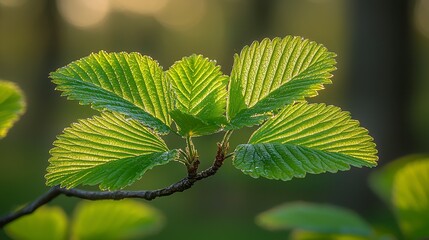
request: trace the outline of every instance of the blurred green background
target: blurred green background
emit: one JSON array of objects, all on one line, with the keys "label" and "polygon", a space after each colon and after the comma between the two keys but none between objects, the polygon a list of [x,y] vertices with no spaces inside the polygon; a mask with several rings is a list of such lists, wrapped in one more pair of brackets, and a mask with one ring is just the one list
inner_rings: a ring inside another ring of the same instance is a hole
[{"label": "blurred green background", "polygon": [[[44,176],[50,149],[55,136],[77,119],[89,117],[97,113],[88,107],[62,98],[48,78],[50,72],[72,61],[103,49],[107,51],[136,51],[153,57],[166,69],[182,57],[197,53],[216,60],[226,75],[230,73],[234,54],[253,41],[268,37],[298,35],[323,44],[330,50],[337,53],[338,69],[334,74],[333,83],[309,102],[324,102],[342,107],[370,131],[378,146],[381,166],[397,157],[414,152],[429,152],[429,0],[378,0],[132,0],[0,0],[0,79],[14,81],[22,87],[27,97],[27,112],[0,144],[0,215],[5,214],[12,209],[34,199],[46,190]],[[371,169],[356,169],[336,174],[309,175],[305,178],[284,182],[250,178],[233,168],[229,159],[215,177],[197,183],[191,190],[150,202],[165,214],[167,221],[165,228],[151,239],[286,239],[287,232],[266,232],[255,225],[254,215],[284,201],[301,200],[336,204],[353,209],[383,228],[391,227],[393,221],[387,210],[368,188],[366,178]],[[181,164],[171,163],[150,172],[129,189],[150,189],[163,187],[182,178],[186,171]],[[212,162],[220,135],[195,139],[204,167]],[[63,207],[70,212],[79,200],[61,196],[52,203]],[[245,142],[253,129],[243,129],[232,136],[232,147]],[[170,147],[182,147],[183,143],[174,138],[165,138]],[[8,239],[1,229],[0,239]]]}]

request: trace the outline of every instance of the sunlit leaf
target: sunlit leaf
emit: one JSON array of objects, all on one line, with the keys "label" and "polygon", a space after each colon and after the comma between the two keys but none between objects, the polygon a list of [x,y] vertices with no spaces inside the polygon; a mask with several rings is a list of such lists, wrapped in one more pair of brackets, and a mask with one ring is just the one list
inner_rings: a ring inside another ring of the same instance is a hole
[{"label": "sunlit leaf", "polygon": [[81,202],[75,211],[72,223],[72,229],[71,231],[72,239],[81,240],[96,240],[101,239],[105,240],[128,239],[140,239],[146,236],[157,232],[163,226],[163,216],[155,209],[141,202],[130,200],[112,201],[110,200],[106,201],[85,202]]},{"label": "sunlit leaf", "polygon": [[90,104],[94,109],[101,110],[107,109],[113,111],[118,112],[135,119],[161,133],[167,133],[170,129],[171,120],[169,113],[173,106],[172,91],[171,87],[168,82],[162,69],[156,61],[147,56],[143,56],[138,53],[108,53],[101,51],[71,63],[64,67],[57,70],[50,75],[54,82],[58,85],[56,89],[60,90],[68,99],[77,100],[82,104]]},{"label": "sunlit leaf", "polygon": [[262,213],[257,218],[257,223],[261,226],[270,230],[287,229],[295,229],[321,233],[338,234],[344,234],[362,236],[369,236],[372,234],[372,230],[368,224],[356,214],[349,210],[342,208],[328,205],[296,202],[284,204]]},{"label": "sunlit leaf", "polygon": [[324,46],[299,37],[293,37],[289,36],[282,39],[276,38],[272,40],[266,39],[260,42],[255,42],[250,46],[244,47],[240,54],[235,54],[229,89],[229,98],[227,110],[228,119],[230,120],[230,128],[240,128],[244,126],[250,126],[261,123],[262,120],[266,119],[270,112],[275,111],[284,106],[293,102],[302,100],[307,97],[312,97],[317,95],[317,91],[323,89],[323,85],[331,83],[330,77],[332,76],[331,72],[335,69],[335,54],[327,50]]},{"label": "sunlit leaf", "polygon": [[125,118],[118,114],[105,112],[99,117],[79,121],[79,123],[74,124],[69,128],[65,129],[63,134],[54,142],[54,147],[50,152],[52,156],[49,161],[50,163],[46,177],[48,185],[60,185],[69,188],[74,187],[80,184],[91,185],[95,185],[100,184],[100,188],[112,190],[122,188],[141,178],[146,171],[156,166],[165,164],[177,157],[177,150],[173,150],[169,151],[163,140],[142,125],[137,121]]},{"label": "sunlit leaf", "polygon": [[392,193],[392,200],[399,223],[402,230],[407,237],[407,239],[424,239],[429,237],[429,162],[429,158],[427,157],[409,163],[399,170],[394,178]]},{"label": "sunlit leaf", "polygon": [[17,86],[11,82],[5,81],[0,81],[0,139],[6,136],[7,132],[18,119],[20,115],[24,112],[25,108],[24,96],[18,86]]},{"label": "sunlit leaf", "polygon": [[359,126],[359,122],[351,119],[348,112],[343,112],[340,108],[323,104],[316,104],[298,103],[286,107],[276,116],[270,119],[254,132],[250,139],[248,144],[240,144],[235,151],[234,166],[253,177],[262,177],[273,179],[289,180],[293,177],[303,177],[308,173],[334,172],[348,170],[351,166],[360,167],[364,166],[371,167],[377,164],[378,157],[373,140],[368,134],[367,130]]},{"label": "sunlit leaf", "polygon": [[57,207],[43,206],[38,209],[33,213],[29,215],[20,218],[12,222],[5,227],[6,233],[14,239],[24,240],[65,240],[67,233],[67,216],[61,208]]},{"label": "sunlit leaf", "polygon": [[[226,104],[226,88],[228,77],[222,74],[220,67],[214,62],[200,55],[192,55],[177,62],[166,72],[171,80],[175,90],[176,97],[175,106],[177,110],[172,116],[178,126],[181,135],[196,136],[209,134],[214,132],[220,128],[220,124],[224,122],[224,116]],[[200,122],[194,127],[191,123],[183,120],[184,115],[188,115]],[[207,132],[207,128],[212,130]],[[205,127],[201,126],[204,122]],[[201,127],[205,130],[200,131]]]}]

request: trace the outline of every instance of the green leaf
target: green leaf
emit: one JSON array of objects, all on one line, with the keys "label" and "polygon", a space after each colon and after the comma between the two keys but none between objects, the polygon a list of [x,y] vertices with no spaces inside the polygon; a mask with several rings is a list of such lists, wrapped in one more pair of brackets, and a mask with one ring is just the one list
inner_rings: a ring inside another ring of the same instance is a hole
[{"label": "green leaf", "polygon": [[[220,128],[220,124],[226,121],[224,116],[226,104],[226,86],[228,78],[221,72],[220,67],[214,62],[200,55],[192,55],[177,62],[166,72],[171,80],[176,94],[176,99],[175,106],[177,109],[172,115],[179,129],[180,135],[193,136],[206,135],[214,132]],[[192,122],[198,121],[201,123],[194,127],[188,122],[182,120],[185,115],[190,116],[187,118],[193,118]],[[200,132],[202,122],[204,126],[204,131]],[[213,129],[208,132],[207,129]]]},{"label": "green leaf", "polygon": [[298,103],[286,107],[276,116],[270,119],[252,134],[248,144],[240,144],[235,151],[234,166],[249,175],[256,178],[261,176],[270,179],[289,180],[293,177],[305,177],[306,173],[316,174],[326,172],[334,172],[348,170],[350,166],[360,167],[364,166],[371,167],[375,166],[377,159],[375,145],[372,138],[368,134],[367,130],[359,126],[359,122],[351,119],[348,112],[343,112],[340,108],[323,104],[316,104]]},{"label": "green leaf", "polygon": [[[373,240],[374,238],[365,237],[341,234],[329,234],[313,232],[305,231],[293,231],[290,238],[292,240]],[[385,240],[387,240],[392,238],[379,238]]]},{"label": "green leaf", "polygon": [[163,140],[135,120],[125,118],[118,113],[102,113],[101,117],[96,117],[85,120],[81,120],[65,130],[54,143],[54,147],[50,152],[52,156],[49,160],[50,165],[47,169],[48,173],[46,174],[47,184],[52,186],[59,184],[64,187],[71,188],[80,184],[93,185],[100,184],[100,188],[110,190],[119,189],[127,186],[139,179],[148,170],[156,166],[165,164],[177,158],[178,150],[173,150],[169,151]]},{"label": "green leaf", "polygon": [[338,234],[346,234],[360,236],[369,236],[372,234],[372,230],[368,224],[356,214],[350,210],[334,206],[319,204],[297,202],[284,204],[262,213],[258,216],[256,220],[259,225],[267,229],[273,230],[284,229],[295,229],[321,233]]},{"label": "green leaf", "polygon": [[161,133],[167,133],[170,129],[171,120],[169,113],[173,106],[173,99],[171,95],[171,87],[166,78],[162,69],[156,61],[147,56],[143,56],[138,53],[107,53],[102,51],[81,59],[55,71],[50,76],[57,85],[57,90],[63,91],[63,95],[73,100],[79,100],[80,103],[85,105],[90,104],[94,109],[102,111],[106,109],[112,111],[118,112],[135,119],[139,121],[146,126],[152,128]]},{"label": "green leaf", "polygon": [[393,183],[398,172],[410,163],[416,162],[426,158],[427,160],[429,157],[429,155],[410,155],[398,159],[394,161],[371,173],[369,180],[370,186],[375,193],[383,200],[390,205],[392,204],[392,197]]},{"label": "green leaf", "polygon": [[21,91],[18,86],[11,82],[5,81],[0,81],[0,139],[6,136],[7,132],[18,119],[20,115],[24,112],[25,108],[25,104],[23,95]]},{"label": "green leaf", "polygon": [[128,200],[115,201],[109,200],[89,202],[81,202],[75,211],[72,223],[72,239],[85,240],[112,239],[140,239],[150,234],[156,233],[162,227],[164,220],[163,216],[155,209],[147,205],[140,202],[127,199]]},{"label": "green leaf", "polygon": [[8,235],[14,239],[39,240],[43,239],[48,240],[65,240],[67,232],[67,217],[65,213],[61,208],[57,207],[43,206],[38,209],[33,213],[29,215],[20,218],[12,222],[5,227],[5,230]]},{"label": "green leaf", "polygon": [[178,130],[180,135],[185,136],[194,136],[207,135],[218,131],[222,122],[226,123],[223,118],[215,119],[209,121],[205,121],[199,118],[176,109],[170,112],[171,117],[172,117],[178,126],[182,126]]},{"label": "green leaf", "polygon": [[331,83],[330,77],[332,76],[331,72],[336,69],[335,66],[334,53],[328,51],[324,46],[299,37],[294,37],[288,36],[282,39],[276,38],[272,40],[266,39],[260,42],[255,42],[250,46],[245,46],[239,55],[235,54],[229,89],[229,99],[227,107],[227,115],[230,122],[229,128],[240,128],[244,126],[251,126],[260,123],[270,115],[270,113],[296,101],[300,101],[307,97],[312,97],[317,95],[317,91],[323,89],[323,85]]},{"label": "green leaf", "polygon": [[423,239],[429,236],[429,158],[427,157],[409,163],[401,169],[399,170],[394,179],[392,193],[393,205],[401,228],[403,232],[407,237],[407,239]]}]

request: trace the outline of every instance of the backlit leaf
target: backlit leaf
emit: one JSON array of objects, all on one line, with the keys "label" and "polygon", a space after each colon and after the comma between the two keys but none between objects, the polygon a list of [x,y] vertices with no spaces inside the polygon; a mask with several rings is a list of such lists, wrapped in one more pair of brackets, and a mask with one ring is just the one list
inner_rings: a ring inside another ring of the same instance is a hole
[{"label": "backlit leaf", "polygon": [[314,42],[297,37],[288,36],[282,39],[276,38],[272,40],[266,39],[260,42],[255,42],[250,46],[244,47],[240,54],[235,54],[229,89],[229,98],[227,110],[227,115],[230,122],[229,128],[239,128],[245,126],[251,126],[260,123],[269,116],[269,113],[275,111],[284,106],[308,97],[312,97],[317,95],[317,91],[323,89],[323,85],[331,83],[330,77],[332,76],[331,72],[335,69],[335,54],[330,52],[323,46]]},{"label": "backlit leaf", "polygon": [[154,60],[147,56],[143,56],[138,53],[107,53],[102,51],[98,53],[94,53],[87,57],[83,58],[53,72],[50,76],[57,85],[56,89],[62,91],[64,96],[68,96],[68,99],[77,100],[82,104],[90,104],[95,109],[102,111],[106,109],[124,114],[137,120],[146,126],[154,129],[161,133],[167,133],[170,129],[171,120],[169,113],[173,106],[171,92],[171,87],[166,78],[161,66]]},{"label": "backlit leaf", "polygon": [[79,121],[79,122],[64,130],[64,132],[54,143],[54,147],[50,152],[52,156],[49,160],[50,164],[46,176],[47,184],[52,186],[59,184],[64,187],[71,188],[80,184],[93,185],[100,184],[100,188],[110,190],[119,189],[129,185],[140,178],[148,170],[158,165],[162,165],[176,159],[177,155],[177,150],[169,150],[161,138],[135,120],[127,119],[118,114],[105,112],[99,117]]},{"label": "backlit leaf", "polygon": [[[222,74],[220,67],[214,62],[200,55],[193,55],[176,62],[167,72],[167,73],[173,84],[176,96],[175,102],[176,112],[172,116],[179,128],[179,132],[183,135],[196,136],[209,134],[214,132],[220,128],[220,123],[225,122],[224,117],[226,102],[226,86],[228,77]],[[188,115],[198,120],[206,125],[204,131],[200,131],[201,124],[194,127],[192,124],[183,120],[183,115]],[[207,129],[214,129],[208,132]]]},{"label": "backlit leaf", "polygon": [[372,138],[368,134],[367,130],[359,126],[359,122],[351,119],[348,112],[343,112],[340,108],[323,104],[316,104],[298,103],[286,107],[276,116],[270,119],[254,132],[250,139],[248,144],[240,144],[235,151],[234,166],[252,177],[262,177],[273,179],[289,180],[293,177],[303,177],[308,173],[334,172],[348,170],[351,166],[360,167],[365,166],[370,167],[375,166],[377,159],[375,145]]}]

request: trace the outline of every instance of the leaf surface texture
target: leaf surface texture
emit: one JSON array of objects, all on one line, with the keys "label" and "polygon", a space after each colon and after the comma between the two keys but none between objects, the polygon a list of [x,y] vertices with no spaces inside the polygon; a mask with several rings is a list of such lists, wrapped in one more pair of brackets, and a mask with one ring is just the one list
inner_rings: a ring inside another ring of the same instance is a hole
[{"label": "leaf surface texture", "polygon": [[[222,74],[218,65],[214,62],[200,55],[192,55],[177,62],[166,72],[171,80],[174,87],[176,99],[175,103],[176,111],[171,115],[178,126],[180,135],[196,136],[209,134],[214,132],[220,128],[220,124],[225,122],[226,94],[227,96],[226,88],[228,77]],[[199,120],[199,124],[193,127],[193,123]],[[206,129],[214,129],[207,132]],[[206,130],[201,131],[202,127]],[[186,115],[190,116],[185,118]]]},{"label": "leaf surface texture", "polygon": [[303,100],[308,97],[312,97],[317,95],[317,91],[323,89],[323,85],[331,83],[330,77],[332,76],[331,72],[336,69],[335,66],[334,53],[328,51],[323,45],[298,37],[293,37],[289,36],[282,39],[276,38],[272,40],[266,38],[260,42],[254,42],[252,45],[244,47],[240,54],[235,54],[233,68],[231,74],[229,89],[229,98],[227,113],[230,123],[230,128],[240,128],[244,126],[251,126],[260,123],[269,116],[269,113],[274,112],[286,105]]},{"label": "leaf surface texture", "polygon": [[119,114],[105,112],[99,117],[79,121],[69,128],[65,129],[63,134],[54,142],[54,147],[50,152],[52,156],[49,161],[48,172],[46,176],[47,184],[52,186],[59,184],[64,187],[71,188],[80,184],[93,185],[100,184],[101,189],[113,190],[122,188],[129,185],[140,178],[148,170],[156,166],[165,164],[177,158],[177,150],[169,150],[161,138],[135,120],[127,119]]},{"label": "leaf surface texture", "polygon": [[170,129],[171,119],[169,114],[173,106],[172,89],[166,78],[161,66],[154,60],[147,56],[143,56],[138,53],[107,53],[103,51],[98,53],[94,53],[87,57],[83,58],[55,71],[50,75],[59,90],[69,99],[76,100],[85,105],[90,104],[94,109],[102,111],[107,110],[118,112],[135,119],[147,126],[156,130],[161,133],[167,133]]},{"label": "leaf surface texture", "polygon": [[234,166],[253,177],[262,177],[273,179],[289,180],[294,177],[305,177],[306,173],[316,174],[326,172],[334,172],[348,170],[351,166],[360,167],[365,166],[370,167],[375,166],[377,159],[375,145],[372,138],[368,134],[367,130],[359,126],[359,122],[351,119],[348,112],[343,112],[340,108],[323,104],[316,104],[298,103],[286,107],[276,116],[270,119],[254,132],[248,143],[239,145],[235,151]]}]

